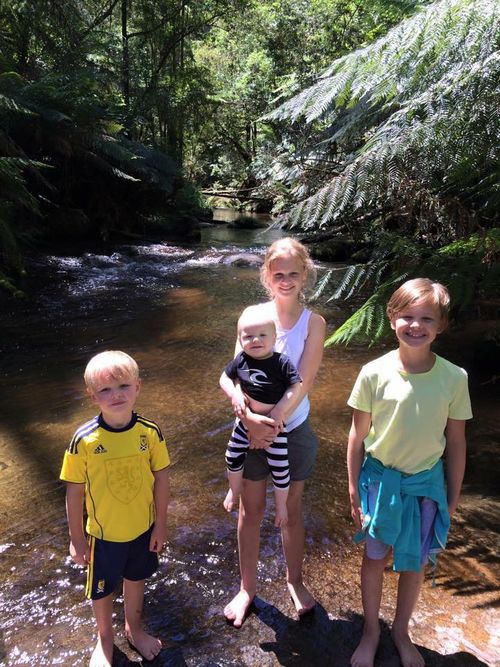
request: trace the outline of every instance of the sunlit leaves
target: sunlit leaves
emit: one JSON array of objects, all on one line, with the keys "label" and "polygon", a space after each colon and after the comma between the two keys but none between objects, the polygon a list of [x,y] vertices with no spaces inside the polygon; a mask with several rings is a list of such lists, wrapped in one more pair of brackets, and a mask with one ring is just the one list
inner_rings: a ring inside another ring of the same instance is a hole
[{"label": "sunlit leaves", "polygon": [[[494,183],[499,171],[499,140],[500,58],[498,54],[500,27],[497,4],[492,0],[442,0],[426,7],[413,17],[402,22],[373,44],[336,60],[319,78],[318,82],[301,92],[267,116],[269,120],[303,121],[312,128],[309,155],[323,158],[325,165],[332,152],[341,165],[338,173],[331,178],[325,168],[323,177],[312,175],[305,151],[301,150],[302,180],[309,179],[309,189],[317,192],[289,218],[292,227],[324,229],[342,220],[347,224],[368,209],[399,206],[401,183],[408,179],[422,184],[429,192],[442,197],[455,197],[485,215],[496,215],[499,193]],[[329,195],[331,206],[325,205],[325,192]],[[446,202],[443,198],[442,215],[446,217]],[[330,132],[330,142],[324,139]]]}]

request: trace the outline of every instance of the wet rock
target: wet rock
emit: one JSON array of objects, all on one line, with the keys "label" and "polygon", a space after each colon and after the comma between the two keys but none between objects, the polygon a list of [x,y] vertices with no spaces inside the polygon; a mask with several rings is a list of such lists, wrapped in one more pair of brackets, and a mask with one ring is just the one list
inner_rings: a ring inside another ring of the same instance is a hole
[{"label": "wet rock", "polygon": [[239,253],[241,254],[228,255],[223,261],[224,265],[225,264],[242,267],[254,266],[258,266],[262,265],[263,261],[262,257],[258,255],[250,253]]}]

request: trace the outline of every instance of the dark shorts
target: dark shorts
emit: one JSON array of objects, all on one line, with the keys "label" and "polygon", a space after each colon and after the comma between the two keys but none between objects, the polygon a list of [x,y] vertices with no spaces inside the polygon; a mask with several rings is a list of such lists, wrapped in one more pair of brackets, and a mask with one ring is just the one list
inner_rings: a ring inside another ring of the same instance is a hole
[{"label": "dark shorts", "polygon": [[146,532],[131,541],[125,542],[115,542],[104,540],[89,536],[90,556],[90,563],[87,570],[86,597],[95,600],[105,597],[114,591],[123,578],[133,581],[143,580],[151,576],[158,569],[158,556],[156,552],[148,551],[153,525]]},{"label": "dark shorts", "polygon": [[[304,422],[288,433],[288,454],[290,469],[290,477],[291,481],[302,481],[307,479],[311,474],[314,466],[318,444],[318,440],[316,434],[312,431],[308,417]],[[253,481],[260,481],[266,479],[269,474],[269,466],[264,449],[257,450],[249,449],[245,462],[243,476],[246,479]]]}]

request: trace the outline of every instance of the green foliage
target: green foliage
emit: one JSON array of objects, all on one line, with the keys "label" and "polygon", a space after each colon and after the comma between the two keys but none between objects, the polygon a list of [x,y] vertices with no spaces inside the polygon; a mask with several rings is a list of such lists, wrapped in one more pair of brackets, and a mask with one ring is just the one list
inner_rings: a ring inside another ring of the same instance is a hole
[{"label": "green foliage", "polygon": [[[307,88],[267,116],[268,121],[286,121],[311,128],[307,146],[295,152],[283,154],[280,177],[295,186],[295,194],[304,199],[290,215],[290,227],[298,229],[327,229],[341,222],[353,231],[367,211],[392,211],[400,225],[432,217],[438,228],[448,226],[448,236],[465,231],[454,224],[459,208],[464,228],[470,227],[478,215],[495,219],[500,201],[498,182],[500,173],[498,148],[499,128],[500,58],[498,54],[500,29],[498,8],[495,0],[440,0],[423,9],[413,17],[402,22],[373,44],[335,60],[314,85]],[[333,177],[330,166],[333,162],[336,166]],[[421,210],[414,209],[415,198]],[[417,226],[417,232],[427,233]]]},{"label": "green foliage", "polygon": [[12,202],[16,205],[24,207],[35,213],[39,210],[37,199],[29,192],[23,174],[23,169],[38,166],[44,166],[39,163],[21,158],[9,157],[0,157],[0,185],[1,199]]},{"label": "green foliage", "polygon": [[397,281],[391,281],[383,285],[349,318],[324,342],[326,346],[337,344],[347,344],[355,340],[367,342],[371,345],[388,333],[389,325],[385,313],[385,303],[392,292]]},{"label": "green foliage", "polygon": [[274,183],[270,186],[268,176],[272,171],[277,144],[282,140],[279,124],[267,125],[256,122],[270,107],[307,84],[335,57],[374,39],[415,9],[415,1],[377,0],[367,3],[361,0],[276,0],[267,1],[251,0],[242,4],[239,14],[229,14],[212,27],[211,31],[194,44],[193,53],[196,63],[206,68],[206,83],[211,88],[201,124],[193,128],[192,140],[187,147],[186,166],[195,179],[204,185],[260,187],[260,193],[266,197],[286,198],[286,189]]},{"label": "green foliage", "polygon": [[[336,59],[316,81],[266,116],[268,123],[287,123],[289,139],[275,159],[271,175],[287,186],[296,204],[288,215],[287,226],[297,231],[340,233],[375,245],[371,259],[366,265],[351,267],[331,298],[365,297],[366,303],[330,337],[328,343],[345,343],[355,340],[376,341],[386,329],[383,307],[390,291],[406,278],[425,275],[449,285],[456,313],[478,296],[498,293],[498,240],[496,236],[500,209],[499,121],[500,79],[500,15],[495,0],[441,0],[420,8],[415,15],[402,21],[373,43]],[[323,293],[336,289],[328,279],[321,287]]]},{"label": "green foliage", "polygon": [[394,290],[407,279],[424,276],[445,284],[450,291],[452,315],[456,317],[470,305],[474,298],[498,294],[500,289],[500,228],[493,229],[475,234],[467,239],[453,242],[437,250],[433,250],[421,242],[414,242],[400,236],[384,232],[380,233],[375,243],[371,259],[366,265],[350,265],[338,284],[333,285],[334,273],[327,273],[316,290],[315,298],[332,291],[331,300],[343,299],[348,300],[355,294],[370,294],[362,306],[328,338],[325,345],[348,344],[355,341],[372,344],[384,337],[389,331],[389,324],[385,312],[387,301]]}]

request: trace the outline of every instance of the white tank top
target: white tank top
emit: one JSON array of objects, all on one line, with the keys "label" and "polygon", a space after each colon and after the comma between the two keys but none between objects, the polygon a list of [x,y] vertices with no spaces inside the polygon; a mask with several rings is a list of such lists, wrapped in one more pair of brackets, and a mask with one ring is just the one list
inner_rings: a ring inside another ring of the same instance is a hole
[{"label": "white tank top", "polygon": [[[277,352],[286,354],[298,370],[308,333],[309,321],[312,313],[309,309],[304,309],[294,326],[290,329],[282,329],[277,327],[277,338],[274,348]],[[286,431],[290,431],[303,423],[308,416],[310,407],[308,396],[306,395],[301,402],[287,420]]]}]

